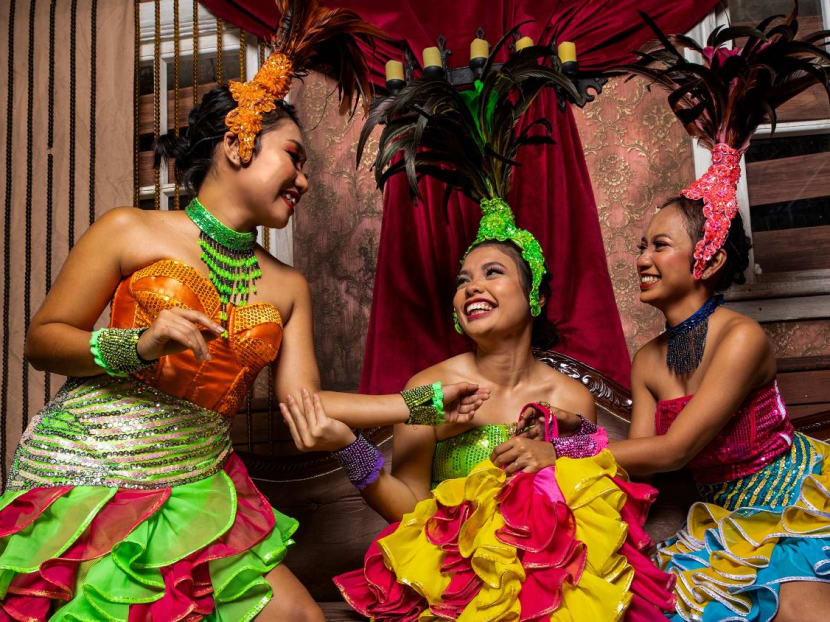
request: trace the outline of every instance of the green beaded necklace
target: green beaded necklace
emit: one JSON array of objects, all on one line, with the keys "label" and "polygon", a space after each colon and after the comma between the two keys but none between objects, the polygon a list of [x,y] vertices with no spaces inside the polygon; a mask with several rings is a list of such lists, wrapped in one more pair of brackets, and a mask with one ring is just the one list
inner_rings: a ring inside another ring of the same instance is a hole
[{"label": "green beaded necklace", "polygon": [[222,326],[226,329],[222,336],[227,337],[227,308],[229,303],[240,307],[246,305],[250,294],[257,292],[255,283],[261,276],[261,271],[253,250],[256,242],[256,232],[243,233],[229,228],[213,216],[195,197],[186,208],[187,215],[200,229],[199,243],[202,250],[201,259],[209,268],[210,280],[218,291],[222,305],[219,314]]}]

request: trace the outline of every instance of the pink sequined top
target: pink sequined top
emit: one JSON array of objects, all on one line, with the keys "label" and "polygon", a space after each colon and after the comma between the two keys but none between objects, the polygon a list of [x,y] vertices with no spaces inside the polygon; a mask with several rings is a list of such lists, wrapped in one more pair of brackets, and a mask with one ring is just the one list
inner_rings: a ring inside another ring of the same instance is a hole
[{"label": "pink sequined top", "polygon": [[[776,381],[772,381],[750,394],[729,422],[718,434],[689,464],[695,479],[701,483],[723,482],[747,476],[758,471],[791,447],[794,431]],[[658,401],[656,413],[656,430],[659,435],[664,435],[682,410],[694,396],[690,395],[674,399]]]}]

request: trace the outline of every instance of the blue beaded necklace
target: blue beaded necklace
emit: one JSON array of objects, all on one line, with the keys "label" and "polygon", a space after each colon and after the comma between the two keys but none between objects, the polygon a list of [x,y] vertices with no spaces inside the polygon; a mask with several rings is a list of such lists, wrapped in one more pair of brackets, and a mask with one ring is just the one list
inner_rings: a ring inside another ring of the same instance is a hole
[{"label": "blue beaded necklace", "polygon": [[665,332],[668,342],[666,361],[669,370],[678,375],[684,375],[693,372],[699,365],[703,355],[708,329],[708,319],[723,302],[723,296],[717,295],[710,298],[691,316],[676,326],[670,326],[667,322]]}]

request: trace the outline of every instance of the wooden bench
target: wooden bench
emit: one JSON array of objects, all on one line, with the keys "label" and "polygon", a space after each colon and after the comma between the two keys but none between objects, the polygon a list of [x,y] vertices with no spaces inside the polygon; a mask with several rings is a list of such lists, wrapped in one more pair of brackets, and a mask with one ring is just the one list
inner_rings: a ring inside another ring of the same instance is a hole
[{"label": "wooden bench", "polygon": [[[247,424],[235,428],[235,439],[238,452],[245,462],[253,479],[275,507],[300,521],[300,527],[285,562],[323,607],[328,621],[363,620],[344,604],[331,580],[333,576],[360,567],[368,544],[386,525],[385,521],[367,506],[348,481],[334,458],[326,454],[298,454],[278,417],[270,417],[274,429],[263,431],[261,422],[266,418],[255,412],[247,418]],[[830,438],[830,356],[806,359],[785,359],[780,362],[779,382],[795,423],[799,429],[823,439]],[[610,438],[624,438],[630,418],[631,402],[628,390],[596,370],[567,356],[553,352],[538,352],[537,357],[561,372],[580,380],[594,395],[600,424],[607,428]],[[668,537],[682,525],[689,506],[696,497],[695,486],[686,471],[656,477],[654,484],[662,491],[645,527],[655,541]],[[391,428],[376,428],[366,433],[382,449],[388,462],[391,451]],[[262,442],[266,435],[273,440],[269,443]]]}]

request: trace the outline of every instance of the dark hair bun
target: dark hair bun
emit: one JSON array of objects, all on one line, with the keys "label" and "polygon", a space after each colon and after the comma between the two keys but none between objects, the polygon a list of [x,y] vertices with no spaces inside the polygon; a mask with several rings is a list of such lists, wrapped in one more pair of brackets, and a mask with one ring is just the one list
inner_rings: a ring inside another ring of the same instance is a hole
[{"label": "dark hair bun", "polygon": [[[217,86],[204,94],[199,104],[188,113],[188,126],[177,139],[172,132],[159,137],[154,147],[154,163],[157,167],[163,157],[166,161],[175,160],[175,172],[176,180],[188,193],[197,194],[213,163],[213,156],[216,145],[221,142],[228,129],[225,123],[225,116],[237,105],[227,86]],[[300,126],[294,107],[280,100],[275,110],[263,115],[262,122],[263,132],[273,128],[282,119],[287,117]],[[256,141],[254,155],[258,152],[260,143],[258,134]]]}]

